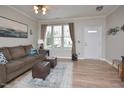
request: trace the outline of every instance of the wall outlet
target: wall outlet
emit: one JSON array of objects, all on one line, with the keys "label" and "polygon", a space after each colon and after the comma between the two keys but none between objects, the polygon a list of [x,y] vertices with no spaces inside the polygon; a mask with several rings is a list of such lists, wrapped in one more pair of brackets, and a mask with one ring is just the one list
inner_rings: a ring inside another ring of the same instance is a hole
[{"label": "wall outlet", "polygon": [[78,40],[78,43],[80,43],[80,40]]},{"label": "wall outlet", "polygon": [[77,54],[80,55],[80,53]]}]

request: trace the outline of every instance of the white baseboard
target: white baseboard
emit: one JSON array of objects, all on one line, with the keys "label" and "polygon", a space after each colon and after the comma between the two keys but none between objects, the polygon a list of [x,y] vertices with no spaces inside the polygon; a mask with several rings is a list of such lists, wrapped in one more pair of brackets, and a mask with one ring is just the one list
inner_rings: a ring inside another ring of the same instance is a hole
[{"label": "white baseboard", "polygon": [[71,57],[63,57],[57,56],[57,58],[67,59],[71,59]]},{"label": "white baseboard", "polygon": [[99,59],[102,60],[106,62],[111,65],[112,65],[112,62],[104,58]]},{"label": "white baseboard", "polygon": [[[112,65],[112,62],[104,58],[99,58],[97,59],[102,60],[108,63],[108,64]],[[89,58],[78,58],[80,60],[87,59]],[[98,58],[93,58],[96,59]]]},{"label": "white baseboard", "polygon": [[[104,58],[99,58],[97,59],[102,60],[106,62],[111,65],[112,65],[112,62]],[[59,58],[62,59],[60,58],[65,59],[71,59],[71,57],[63,57],[57,56],[57,58]],[[89,58],[78,58],[80,60],[87,59]]]}]

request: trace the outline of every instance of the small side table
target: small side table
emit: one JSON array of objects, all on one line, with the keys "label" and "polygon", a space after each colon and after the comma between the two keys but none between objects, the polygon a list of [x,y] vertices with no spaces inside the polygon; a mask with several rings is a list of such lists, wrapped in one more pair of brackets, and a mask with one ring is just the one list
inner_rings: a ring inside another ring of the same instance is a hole
[{"label": "small side table", "polygon": [[46,54],[44,55],[48,54],[46,55],[50,56],[50,53],[48,49],[39,49],[39,53],[42,54]]}]

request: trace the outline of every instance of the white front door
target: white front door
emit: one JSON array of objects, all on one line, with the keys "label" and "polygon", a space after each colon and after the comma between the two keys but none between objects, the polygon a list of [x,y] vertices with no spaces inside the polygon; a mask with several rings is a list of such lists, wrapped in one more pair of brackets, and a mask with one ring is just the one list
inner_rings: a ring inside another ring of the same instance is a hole
[{"label": "white front door", "polygon": [[84,58],[96,58],[94,59],[99,58],[101,57],[101,51],[102,47],[101,43],[102,39],[101,40],[102,36],[101,34],[102,32],[102,27],[100,26],[88,26],[85,28],[84,35],[84,40],[83,44],[84,48]]}]

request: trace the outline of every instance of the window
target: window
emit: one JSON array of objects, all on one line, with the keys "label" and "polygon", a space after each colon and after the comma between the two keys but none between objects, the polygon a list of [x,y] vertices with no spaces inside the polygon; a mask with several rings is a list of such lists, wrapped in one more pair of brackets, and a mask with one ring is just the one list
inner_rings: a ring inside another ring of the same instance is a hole
[{"label": "window", "polygon": [[62,26],[60,25],[56,26],[53,26],[53,47],[61,47],[62,45],[62,39],[61,41],[62,35]]},{"label": "window", "polygon": [[52,33],[52,27],[51,26],[47,26],[47,33],[46,38],[47,36],[46,41],[47,48],[48,47],[52,47],[52,35],[51,37]]},{"label": "window", "polygon": [[70,37],[69,26],[70,25],[65,24],[63,25],[53,25],[47,26],[47,30],[45,42],[45,47],[48,48],[52,48],[53,47],[54,48],[67,47],[67,48],[72,46],[72,42]]}]

